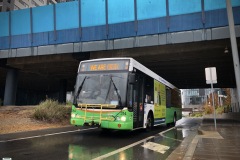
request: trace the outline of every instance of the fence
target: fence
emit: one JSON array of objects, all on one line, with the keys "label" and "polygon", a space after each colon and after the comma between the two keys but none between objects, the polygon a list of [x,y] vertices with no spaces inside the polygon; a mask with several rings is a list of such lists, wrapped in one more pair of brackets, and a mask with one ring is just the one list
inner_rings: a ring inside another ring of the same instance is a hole
[{"label": "fence", "polygon": [[233,112],[240,112],[240,103],[238,102],[236,103],[232,103],[230,107],[232,113]]}]

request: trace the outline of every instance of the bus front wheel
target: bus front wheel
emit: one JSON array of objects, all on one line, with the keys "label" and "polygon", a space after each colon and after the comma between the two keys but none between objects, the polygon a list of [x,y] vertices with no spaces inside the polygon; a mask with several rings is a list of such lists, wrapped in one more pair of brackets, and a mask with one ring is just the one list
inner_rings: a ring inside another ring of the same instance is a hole
[{"label": "bus front wheel", "polygon": [[147,119],[146,125],[146,129],[147,131],[152,130],[153,126],[153,120],[154,122],[153,117],[151,113],[149,113]]}]

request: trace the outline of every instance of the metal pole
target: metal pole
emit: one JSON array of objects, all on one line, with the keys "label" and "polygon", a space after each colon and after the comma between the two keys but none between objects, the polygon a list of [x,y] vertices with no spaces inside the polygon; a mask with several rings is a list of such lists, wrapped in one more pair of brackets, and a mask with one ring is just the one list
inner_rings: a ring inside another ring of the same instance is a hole
[{"label": "metal pole", "polygon": [[212,97],[214,112],[214,119],[215,131],[216,129],[216,115],[215,108],[214,99],[214,95],[213,91],[214,93],[213,87],[212,74],[212,70],[210,70],[210,77],[211,85]]},{"label": "metal pole", "polygon": [[231,3],[231,0],[226,0],[227,11],[228,17],[229,26],[230,34],[231,44],[233,59],[235,75],[237,90],[237,94],[238,102],[240,102],[240,72],[239,61],[238,50],[236,40],[235,30],[234,25],[233,15]]}]

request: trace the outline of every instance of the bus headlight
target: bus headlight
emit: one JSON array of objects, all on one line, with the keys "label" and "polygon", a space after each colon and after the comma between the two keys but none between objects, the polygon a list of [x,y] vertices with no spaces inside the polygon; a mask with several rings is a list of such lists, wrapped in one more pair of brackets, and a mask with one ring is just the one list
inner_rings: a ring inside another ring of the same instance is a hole
[{"label": "bus headlight", "polygon": [[75,116],[75,113],[72,113],[71,116],[73,118],[75,118],[76,114]]},{"label": "bus headlight", "polygon": [[121,121],[125,122],[126,121],[126,117],[124,116],[122,116],[121,119]]}]

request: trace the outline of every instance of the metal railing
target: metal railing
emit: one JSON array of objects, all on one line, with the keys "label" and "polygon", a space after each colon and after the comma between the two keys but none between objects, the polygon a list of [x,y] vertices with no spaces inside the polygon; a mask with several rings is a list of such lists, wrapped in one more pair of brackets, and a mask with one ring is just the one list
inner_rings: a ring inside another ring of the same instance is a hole
[{"label": "metal railing", "polygon": [[240,112],[240,103],[238,102],[236,103],[232,103],[230,107],[231,108],[231,112]]},{"label": "metal railing", "polygon": [[[99,125],[101,125],[102,120],[114,121],[115,118],[111,116],[102,117],[104,116],[102,116],[103,108],[103,107],[108,108],[116,108],[116,105],[106,104],[78,104],[78,108],[79,106],[81,110],[84,111],[84,116],[80,116],[77,118],[80,118],[84,120],[84,123],[95,122],[96,123]],[[87,116],[88,109],[92,109],[93,108],[97,108],[101,109],[99,111],[99,116]]]}]

